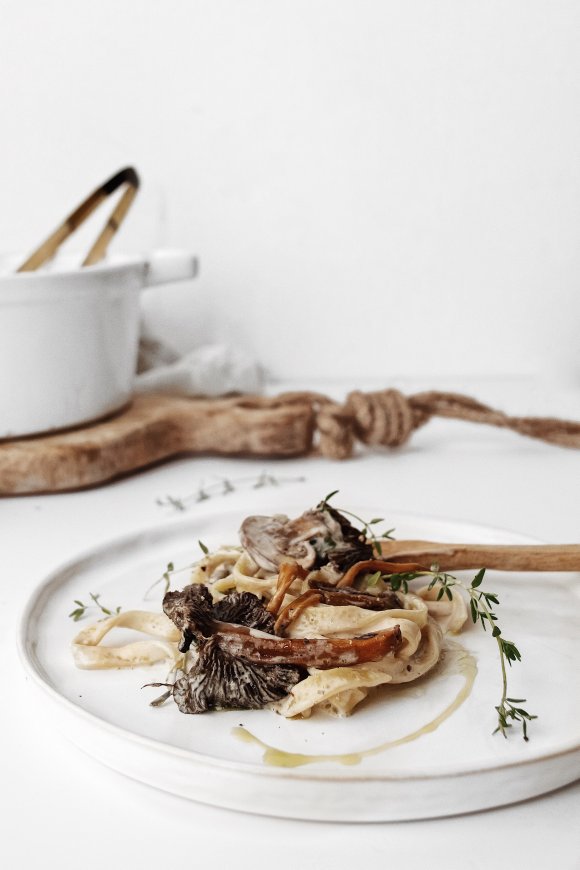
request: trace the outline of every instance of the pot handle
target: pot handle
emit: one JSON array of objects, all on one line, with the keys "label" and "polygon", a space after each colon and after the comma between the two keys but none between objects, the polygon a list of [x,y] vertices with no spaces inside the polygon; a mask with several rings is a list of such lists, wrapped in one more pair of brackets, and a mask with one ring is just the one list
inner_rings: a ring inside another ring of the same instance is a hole
[{"label": "pot handle", "polygon": [[198,259],[189,253],[177,250],[160,250],[152,254],[146,263],[145,276],[145,286],[147,287],[195,278],[199,272]]}]

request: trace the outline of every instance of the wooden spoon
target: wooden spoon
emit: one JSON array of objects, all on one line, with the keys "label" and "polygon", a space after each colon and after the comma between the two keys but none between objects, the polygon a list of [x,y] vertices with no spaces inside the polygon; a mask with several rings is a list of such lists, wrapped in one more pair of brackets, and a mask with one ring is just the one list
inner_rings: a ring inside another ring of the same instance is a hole
[{"label": "wooden spoon", "polygon": [[381,552],[385,560],[397,562],[414,561],[429,567],[435,563],[443,570],[478,569],[483,567],[505,571],[580,571],[580,544],[538,545],[504,545],[440,543],[416,540],[380,541]]}]

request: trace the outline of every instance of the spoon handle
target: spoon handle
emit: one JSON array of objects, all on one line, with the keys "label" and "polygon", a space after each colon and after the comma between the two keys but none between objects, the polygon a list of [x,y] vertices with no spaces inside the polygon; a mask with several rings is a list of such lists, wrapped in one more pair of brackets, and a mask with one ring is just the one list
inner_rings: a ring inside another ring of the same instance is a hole
[{"label": "spoon handle", "polygon": [[424,541],[387,541],[380,543],[383,556],[390,561],[416,561],[429,566],[435,562],[442,570],[458,569],[476,569],[484,567],[506,571],[580,571],[580,544],[538,545],[503,545],[439,543]]}]

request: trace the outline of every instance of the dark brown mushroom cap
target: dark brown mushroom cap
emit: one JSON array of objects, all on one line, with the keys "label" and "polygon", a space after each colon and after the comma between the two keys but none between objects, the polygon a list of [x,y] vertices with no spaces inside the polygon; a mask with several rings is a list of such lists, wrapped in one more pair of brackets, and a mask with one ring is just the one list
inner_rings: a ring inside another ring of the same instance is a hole
[{"label": "dark brown mushroom cap", "polygon": [[186,652],[197,635],[208,636],[212,633],[214,619],[212,597],[207,587],[201,584],[190,584],[181,591],[168,591],[163,598],[163,609],[165,613],[182,633],[182,638],[179,645],[180,652]]},{"label": "dark brown mushroom cap", "polygon": [[252,593],[245,591],[241,592],[233,591],[214,605],[213,610],[214,619],[224,622],[233,623],[269,633],[274,634],[275,617],[267,611],[258,597]]},{"label": "dark brown mushroom cap", "polygon": [[231,592],[215,605],[208,588],[202,584],[190,584],[181,591],[167,592],[163,600],[163,609],[165,613],[182,633],[182,638],[178,648],[182,652],[187,652],[193,641],[212,635],[219,627],[218,623],[230,623],[234,626],[243,626],[274,634],[275,619],[267,611],[257,596],[248,592]]},{"label": "dark brown mushroom cap", "polygon": [[310,569],[330,564],[337,573],[343,573],[353,564],[362,560],[372,558],[372,548],[366,541],[363,534],[357,529],[339,512],[329,506],[323,509],[308,511],[292,521],[284,515],[266,516],[251,516],[245,519],[240,530],[240,538],[242,545],[249,553],[259,567],[268,571],[277,571],[284,560],[293,559],[304,568]]},{"label": "dark brown mushroom cap", "polygon": [[367,541],[363,534],[350,523],[338,510],[326,505],[323,512],[327,514],[336,522],[340,529],[342,537],[342,544],[337,544],[328,554],[328,559],[330,563],[338,572],[343,573],[352,565],[359,561],[372,558],[373,554],[372,546]]},{"label": "dark brown mushroom cap", "polygon": [[258,709],[287,695],[294,685],[308,676],[303,667],[314,665],[321,668],[348,666],[359,663],[379,660],[389,652],[395,652],[403,642],[398,624],[390,630],[353,639],[290,639],[255,637],[245,631],[214,634],[211,638],[201,640],[198,645],[199,655],[189,671],[176,681],[170,690],[182,713],[200,713],[216,709]]},{"label": "dark brown mushroom cap", "polygon": [[198,659],[187,674],[176,681],[172,689],[173,697],[181,712],[193,714],[222,709],[260,709],[269,703],[280,699],[289,693],[293,686],[305,677],[306,673],[299,667],[275,664],[271,665],[256,664],[221,649],[217,635],[200,643]]},{"label": "dark brown mushroom cap", "polygon": [[[329,668],[379,660],[387,654],[398,650],[403,642],[398,624],[389,630],[352,639],[304,638],[293,639],[279,637],[271,633],[274,619],[254,594],[232,592],[214,606],[208,588],[200,584],[191,584],[181,592],[169,592],[164,596],[163,607],[166,614],[183,633],[179,649],[186,653],[194,640],[198,651],[197,659],[186,673],[173,684],[171,692],[182,713],[198,713],[214,709],[256,709],[285,696],[297,682],[306,677],[306,667]],[[313,589],[310,594],[321,595]],[[341,600],[346,593],[338,593]]]}]

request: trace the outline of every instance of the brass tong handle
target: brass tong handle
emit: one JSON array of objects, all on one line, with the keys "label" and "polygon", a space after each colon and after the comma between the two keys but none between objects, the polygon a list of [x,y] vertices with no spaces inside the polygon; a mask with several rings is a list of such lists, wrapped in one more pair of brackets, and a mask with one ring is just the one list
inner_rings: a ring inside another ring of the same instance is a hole
[{"label": "brass tong handle", "polygon": [[124,219],[136,195],[140,182],[135,168],[127,167],[115,174],[89,195],[63,222],[26,260],[17,270],[17,272],[29,272],[37,269],[53,257],[59,247],[97,208],[110,195],[123,185],[127,188],[122,195],[100,234],[89,251],[82,264],[84,266],[93,265],[102,259],[110,242]]}]

